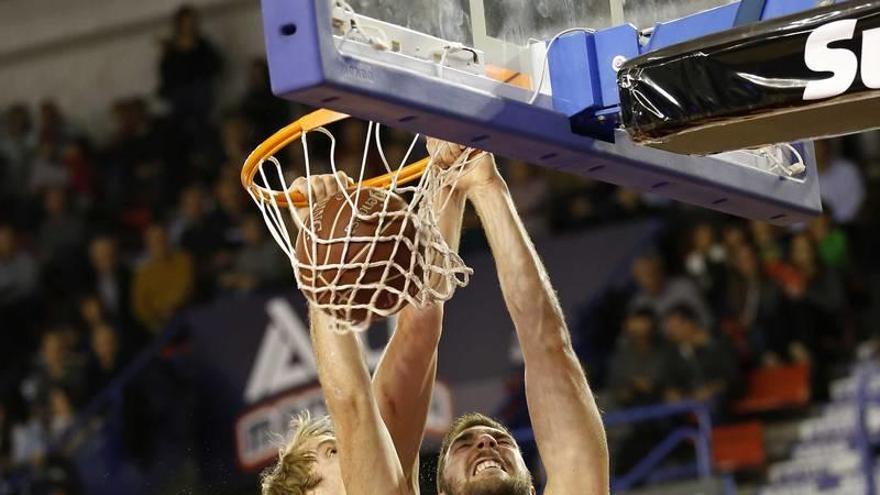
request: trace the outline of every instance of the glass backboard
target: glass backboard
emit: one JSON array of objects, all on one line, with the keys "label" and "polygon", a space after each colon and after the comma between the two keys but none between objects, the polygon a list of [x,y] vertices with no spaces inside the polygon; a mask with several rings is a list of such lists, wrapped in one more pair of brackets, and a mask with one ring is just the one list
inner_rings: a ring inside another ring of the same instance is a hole
[{"label": "glass backboard", "polygon": [[[775,164],[794,165],[792,156],[739,153],[707,156],[672,153],[633,142],[619,123],[620,108],[618,72],[625,62],[658,49],[734,28],[743,4],[732,0],[297,0],[261,0],[272,84],[276,95],[316,107],[322,107],[386,125],[452,141],[520,160],[658,194],[729,213],[787,223],[800,221],[820,210],[815,164],[807,147],[799,175]],[[759,19],[778,17],[815,8],[817,0],[767,0]],[[566,30],[583,31],[558,38]]]},{"label": "glass backboard", "polygon": [[358,13],[448,40],[476,46],[474,33],[483,30],[490,37],[507,42],[525,45],[531,39],[548,39],[560,31],[572,27],[586,27],[598,29],[629,21],[641,29],[651,28],[656,23],[679,18],[711,8],[729,4],[732,0],[363,0],[348,0],[349,5]]},{"label": "glass backboard", "polygon": [[641,29],[650,29],[658,23],[676,19],[730,3],[734,0],[348,0],[348,5],[358,14],[442,39],[475,48],[485,54],[485,64],[534,75],[535,57],[528,55],[530,45],[545,43],[564,30],[575,28],[601,29],[625,23],[631,23]]}]

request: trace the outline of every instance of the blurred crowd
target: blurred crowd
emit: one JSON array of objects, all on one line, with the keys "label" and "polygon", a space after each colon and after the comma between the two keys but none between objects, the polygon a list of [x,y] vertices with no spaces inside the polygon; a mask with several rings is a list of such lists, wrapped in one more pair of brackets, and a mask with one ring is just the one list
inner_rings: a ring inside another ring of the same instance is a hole
[{"label": "blurred crowd", "polygon": [[[305,111],[272,96],[265,62],[256,58],[247,70],[248,88],[229,108],[218,108],[216,87],[236,75],[224,70],[222,50],[200,32],[197,11],[184,7],[174,16],[158,69],[161,83],[155,95],[135,95],[115,102],[106,114],[113,124],[112,135],[90,136],[49,97],[35,108],[19,103],[3,110],[0,127],[0,474],[22,466],[45,467],[53,447],[85,406],[184,308],[216,298],[287,286],[292,278],[285,258],[269,236],[239,182],[240,165],[257,142]],[[819,157],[826,214],[799,229],[788,229],[711,214],[632,191],[515,162],[500,162],[528,230],[537,238],[630,219],[661,218],[666,228],[655,248],[634,261],[630,283],[606,294],[574,328],[584,362],[615,408],[692,398],[728,400],[741,392],[743,375],[752,369],[789,363],[813,363],[818,386],[827,381],[828,365],[851,354],[856,344],[872,338],[870,325],[875,266],[870,252],[880,243],[867,210],[873,196],[871,139],[821,142]],[[367,125],[353,120],[332,127],[338,141],[337,164],[353,173],[361,162]],[[393,162],[402,160],[408,148],[407,135],[383,129],[385,155]],[[469,213],[461,249],[476,249],[483,244],[475,215]],[[312,147],[313,158],[326,164],[329,147],[327,142]],[[294,146],[281,161],[302,166],[301,152]],[[367,163],[381,164],[374,146]]]},{"label": "blurred crowd", "polygon": [[[875,133],[857,137],[816,143],[824,213],[804,225],[782,227],[710,213],[680,205],[653,208],[652,217],[662,219],[664,230],[655,243],[633,261],[627,283],[608,291],[583,314],[578,330],[585,364],[605,391],[601,394],[605,407],[610,410],[688,400],[709,402],[716,421],[731,419],[733,402],[744,395],[751,372],[781,366],[804,366],[810,371],[812,400],[827,400],[829,381],[844,374],[858,351],[877,353],[876,303],[880,282],[873,253],[880,240],[868,211],[878,185],[869,180],[880,161],[870,151],[880,144]],[[663,434],[648,427],[634,429],[633,437],[614,448],[618,471],[633,466]]]},{"label": "blurred crowd", "polygon": [[[816,142],[824,213],[806,224],[785,228],[719,214],[632,191],[570,178],[564,188],[553,185],[557,174],[511,164],[505,170],[530,232],[555,234],[564,230],[635,219],[659,220],[661,231],[633,261],[627,277],[582,308],[572,326],[577,351],[606,412],[688,400],[708,402],[716,422],[733,419],[732,406],[746,391],[749,375],[758,370],[782,366],[803,366],[809,369],[813,401],[827,399],[829,381],[844,373],[856,352],[877,353],[877,298],[880,293],[880,271],[873,255],[880,241],[870,209],[877,197],[880,138],[875,134]],[[669,423],[643,425],[611,437],[615,471],[622,475],[669,433]],[[525,399],[521,389],[502,410],[511,425],[524,426]],[[519,182],[519,174],[532,176]]]},{"label": "blurred crowd", "polygon": [[261,218],[254,216],[238,180],[239,167],[257,140],[287,123],[295,109],[271,95],[265,61],[255,58],[247,72],[247,89],[230,108],[218,108],[215,95],[225,76],[221,51],[200,32],[197,11],[182,7],[173,17],[170,35],[163,45],[158,69],[160,85],[155,95],[134,95],[114,102],[106,113],[113,127],[112,135],[89,135],[50,97],[34,108],[20,103],[4,109],[0,121],[0,400],[0,474],[28,465],[38,468],[50,466],[53,448],[75,417],[166,325],[179,309],[219,296],[239,294],[289,282],[289,268],[281,253],[265,233]]}]

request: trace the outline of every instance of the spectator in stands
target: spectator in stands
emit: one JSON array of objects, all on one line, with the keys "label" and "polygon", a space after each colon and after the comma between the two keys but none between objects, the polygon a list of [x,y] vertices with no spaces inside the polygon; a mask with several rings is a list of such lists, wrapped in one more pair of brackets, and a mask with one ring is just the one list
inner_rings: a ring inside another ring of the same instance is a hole
[{"label": "spectator in stands", "polygon": [[667,384],[665,380],[669,373],[669,351],[658,331],[657,316],[651,309],[643,308],[632,311],[625,319],[623,325],[623,332],[619,338],[617,347],[611,359],[608,386],[615,407],[625,408],[658,403],[662,401]]},{"label": "spectator in stands", "polygon": [[70,393],[62,387],[56,386],[49,390],[48,413],[49,436],[52,441],[60,440],[62,436],[73,423],[75,411]]},{"label": "spectator in stands", "polygon": [[286,260],[281,250],[265,233],[265,227],[260,217],[250,215],[245,217],[241,227],[245,245],[236,253],[232,268],[220,277],[220,285],[225,289],[237,292],[250,292],[257,289],[269,287],[290,279],[290,274],[286,269]]},{"label": "spectator in stands", "polygon": [[[742,222],[738,221],[726,223],[722,229],[722,244],[726,252],[730,256],[740,248],[745,246],[749,243]],[[732,261],[728,257],[728,262]]]},{"label": "spectator in stands", "polygon": [[239,183],[233,180],[221,176],[216,182],[214,192],[216,207],[209,215],[207,220],[211,228],[217,233],[219,242],[215,247],[216,252],[214,269],[227,269],[232,260],[233,252],[242,244],[241,221],[245,214],[244,194]]},{"label": "spectator in stands", "polygon": [[196,274],[196,297],[200,300],[212,293],[214,286],[214,279],[216,275],[214,258],[217,251],[223,248],[222,236],[219,230],[209,218],[206,212],[206,198],[204,190],[198,184],[186,188],[181,192],[177,213],[169,227],[169,233],[173,245],[190,253],[194,259]]},{"label": "spectator in stands", "polygon": [[777,264],[782,261],[783,255],[782,245],[779,241],[779,233],[778,229],[766,222],[758,221],[752,221],[750,226],[752,237],[762,264],[766,268],[771,269]]},{"label": "spectator in stands", "polygon": [[11,466],[12,443],[11,432],[11,419],[5,402],[0,399],[0,481],[7,472]]},{"label": "spectator in stands", "polygon": [[105,314],[105,310],[98,295],[94,293],[89,293],[81,297],[79,304],[79,315],[83,333],[90,332],[96,327],[107,324],[107,318]]},{"label": "spectator in stands", "polygon": [[37,289],[38,275],[38,269],[35,260],[24,250],[18,247],[15,233],[10,226],[0,226],[0,309],[10,309],[14,306],[34,296]]},{"label": "spectator in stands", "polygon": [[90,143],[84,138],[78,138],[66,145],[62,154],[62,160],[70,178],[70,188],[76,195],[78,200],[85,203],[90,203],[95,200],[96,189],[95,172],[93,160],[93,152]]},{"label": "spectator in stands", "polygon": [[15,233],[11,227],[0,225],[0,323],[0,362],[10,364],[21,359],[20,350],[30,348],[28,331],[30,327],[38,288],[39,272],[37,263],[31,255],[18,247]]},{"label": "spectator in stands", "polygon": [[44,192],[43,199],[45,216],[39,228],[37,237],[41,260],[43,264],[44,280],[49,295],[66,298],[79,289],[83,277],[86,273],[82,258],[84,254],[83,249],[85,242],[85,225],[82,218],[70,208],[66,191],[52,186]]},{"label": "spectator in stands", "polygon": [[580,181],[573,181],[565,174],[550,174],[549,179],[553,194],[550,199],[550,222],[555,232],[581,229],[594,224],[602,218],[608,211],[612,210],[613,196],[615,190],[612,186],[588,179]]},{"label": "spectator in stands", "polygon": [[164,43],[160,66],[160,83],[159,94],[169,102],[176,119],[180,120],[185,130],[193,132],[197,131],[194,126],[205,123],[214,107],[214,85],[222,66],[221,58],[215,47],[200,31],[197,12],[192,6],[183,6],[174,14],[172,37]]},{"label": "spectator in stands", "polygon": [[224,119],[222,130],[222,143],[224,154],[225,165],[235,165],[237,169],[243,163],[254,147],[253,131],[249,122],[240,115],[233,114]]},{"label": "spectator in stands", "polygon": [[635,218],[643,216],[649,212],[647,205],[642,200],[642,196],[639,191],[632,189],[623,187],[619,187],[614,193],[608,213],[608,219],[614,219],[623,220]]},{"label": "spectator in stands", "polygon": [[29,191],[32,160],[34,158],[36,142],[32,130],[31,118],[27,107],[23,104],[17,104],[10,107],[5,113],[3,132],[0,136],[0,160],[3,164],[3,173],[0,177],[0,198],[14,199],[19,202]]},{"label": "spectator in stands", "polygon": [[266,138],[291,121],[291,109],[290,104],[274,95],[271,90],[268,67],[264,59],[258,58],[251,61],[248,72],[248,81],[247,88],[241,100],[240,110],[253,126],[259,138]]},{"label": "spectator in stands", "polygon": [[32,162],[32,167],[30,175],[29,189],[32,194],[40,194],[50,188],[66,188],[70,182],[70,177],[68,171],[63,162],[61,153],[62,149],[60,144],[46,140],[41,140],[38,145],[36,154]]},{"label": "spectator in stands", "polygon": [[154,333],[159,332],[172,316],[190,300],[194,286],[194,270],[190,254],[184,251],[173,249],[169,244],[165,228],[157,223],[149,226],[144,235],[144,242],[146,249],[146,259],[137,269],[134,276],[132,291],[132,308],[137,319],[145,328]]},{"label": "spectator in stands", "polygon": [[[791,326],[798,345],[807,347],[812,354],[813,361],[819,360],[825,362],[834,357],[828,353],[841,341],[842,321],[845,298],[843,284],[837,271],[824,265],[817,255],[815,245],[807,233],[795,235],[791,240],[788,265],[792,271],[792,275],[783,286],[786,297],[786,310],[785,317]],[[795,351],[800,361],[810,360],[810,356],[802,356],[803,349],[799,349]]]},{"label": "spectator in stands", "polygon": [[[610,363],[610,370],[605,397],[611,400],[606,407],[624,409],[661,403],[669,386],[667,380],[671,372],[671,350],[659,333],[656,313],[649,309],[641,308],[630,312],[623,322],[623,329]],[[614,473],[618,475],[625,474],[661,440],[666,436],[666,423],[646,422],[609,430]]]},{"label": "spectator in stands", "polygon": [[740,352],[740,356],[748,365],[778,365],[782,358],[788,356],[791,339],[780,317],[781,305],[781,293],[779,287],[764,274],[754,248],[746,243],[733,251],[731,271],[727,284],[723,326]]},{"label": "spectator in stands", "polygon": [[171,243],[176,246],[187,250],[195,257],[200,257],[211,250],[213,239],[206,229],[206,217],[207,201],[205,193],[201,186],[195,184],[186,187],[180,193],[177,205],[177,210],[168,225],[168,233]]},{"label": "spectator in stands", "polygon": [[698,315],[701,327],[709,328],[712,324],[712,318],[709,310],[696,286],[689,280],[683,277],[667,278],[664,272],[662,261],[658,255],[639,256],[634,262],[632,269],[632,274],[637,286],[636,291],[629,303],[629,309],[642,308],[650,308],[657,314],[663,315],[671,308],[676,305],[683,304],[690,306]]},{"label": "spectator in stands", "polygon": [[112,327],[105,325],[100,325],[91,330],[90,353],[86,374],[89,389],[88,393],[89,397],[93,397],[107,386],[122,368],[122,361],[120,357],[120,349],[119,340],[116,332]]},{"label": "spectator in stands", "polygon": [[40,116],[36,138],[38,143],[36,156],[32,164],[32,169],[30,177],[30,189],[37,193],[41,193],[48,188],[65,188],[71,183],[71,175],[64,161],[64,151],[73,138],[73,131],[69,129],[61,112],[56,103],[51,100],[44,100],[40,106]]},{"label": "spectator in stands", "polygon": [[821,185],[821,193],[822,201],[830,206],[833,216],[833,220],[840,225],[849,225],[855,220],[861,209],[866,197],[866,189],[865,180],[859,167],[840,153],[839,141],[819,140],[815,142],[817,164],[819,169],[819,181]]},{"label": "spectator in stands", "polygon": [[818,256],[825,265],[841,272],[847,270],[850,265],[850,258],[848,237],[845,231],[832,223],[832,216],[826,211],[809,222],[809,233],[816,246],[818,252]]},{"label": "spectator in stands", "polygon": [[89,291],[96,295],[100,304],[99,308],[106,312],[111,321],[126,327],[133,324],[131,312],[131,292],[132,274],[128,267],[119,260],[117,240],[109,235],[101,235],[92,239],[89,248],[90,269]]},{"label": "spectator in stands", "polygon": [[84,363],[80,357],[72,352],[69,340],[65,334],[69,329],[59,327],[44,333],[39,356],[30,374],[22,386],[22,394],[28,402],[42,408],[49,405],[51,388],[61,387],[69,392],[72,400],[77,401],[81,400],[85,391]]},{"label": "spectator in stands", "polygon": [[75,136],[73,131],[66,120],[56,101],[47,98],[40,103],[39,112],[39,127],[37,137],[40,142],[50,142],[62,147],[72,140]]},{"label": "spectator in stands", "polygon": [[717,242],[714,227],[711,223],[703,222],[696,225],[691,232],[690,249],[686,255],[684,265],[687,273],[702,291],[713,308],[720,307],[723,296],[727,266],[727,253],[723,244]]},{"label": "spectator in stands", "polygon": [[667,399],[674,401],[680,400],[715,401],[721,407],[738,389],[739,372],[734,353],[724,336],[714,336],[701,322],[699,316],[690,305],[678,304],[667,309],[664,317],[667,337],[675,349],[670,367],[669,381],[671,385],[667,390]]},{"label": "spectator in stands", "polygon": [[156,125],[148,110],[146,103],[142,98],[135,97],[118,100],[113,104],[112,111],[115,128],[114,135],[104,153],[102,180],[102,187],[108,210],[117,213],[128,208],[142,206],[149,203],[151,194],[150,187],[161,183],[160,178],[163,153],[167,147],[162,134]]},{"label": "spectator in stands", "polygon": [[13,467],[28,466],[37,466],[45,457],[48,445],[48,432],[45,425],[42,410],[32,405],[32,412],[22,421],[15,424],[11,427],[11,463]]},{"label": "spectator in stands", "polygon": [[85,243],[85,226],[81,217],[71,210],[66,190],[54,187],[46,190],[43,196],[43,203],[45,216],[39,228],[38,241],[41,255],[46,262],[70,261],[79,251]]}]

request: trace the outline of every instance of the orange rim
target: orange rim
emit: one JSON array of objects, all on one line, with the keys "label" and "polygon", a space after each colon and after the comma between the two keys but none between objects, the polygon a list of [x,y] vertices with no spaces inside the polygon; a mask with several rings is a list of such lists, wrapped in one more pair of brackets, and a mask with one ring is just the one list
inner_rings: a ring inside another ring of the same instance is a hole
[{"label": "orange rim", "polygon": [[[326,109],[319,109],[282,128],[259,145],[247,158],[242,168],[241,177],[242,184],[245,189],[264,201],[276,201],[279,206],[288,207],[288,197],[292,198],[294,207],[308,207],[308,199],[301,194],[291,190],[283,191],[271,191],[254,184],[254,180],[261,164],[268,158],[293,141],[300,138],[303,134],[349,117],[345,114]],[[396,172],[388,173],[364,181],[350,187],[348,191],[355,191],[359,187],[367,187],[388,188],[394,181],[396,175],[398,185],[409,183],[421,177],[430,159],[427,157],[408,165]]]}]

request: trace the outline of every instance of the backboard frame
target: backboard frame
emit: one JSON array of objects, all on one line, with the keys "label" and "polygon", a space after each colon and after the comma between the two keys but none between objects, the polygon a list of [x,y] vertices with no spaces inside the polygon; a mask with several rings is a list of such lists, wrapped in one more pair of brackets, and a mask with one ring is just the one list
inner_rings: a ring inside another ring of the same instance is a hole
[{"label": "backboard frame", "polygon": [[[533,104],[528,103],[532,91],[449,67],[447,78],[437,78],[430,67],[400,53],[385,52],[380,59],[340,51],[331,24],[332,14],[330,0],[262,0],[264,29],[273,91],[276,95],[317,107],[325,107],[364,119],[480,148],[500,155],[662,195],[691,204],[736,215],[784,224],[803,222],[821,211],[817,170],[810,143],[803,145],[807,170],[803,178],[790,178],[750,167],[733,165],[726,158],[680,155],[634,144],[623,130],[613,130],[613,142],[572,134],[570,118],[554,109],[552,98],[542,93]],[[770,4],[786,0],[767,0]]]}]

